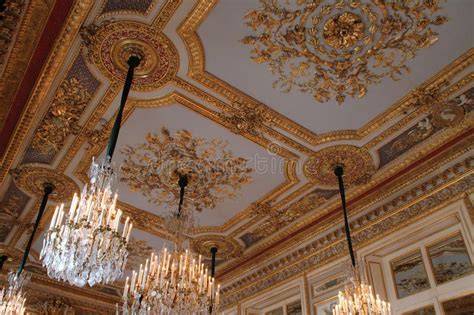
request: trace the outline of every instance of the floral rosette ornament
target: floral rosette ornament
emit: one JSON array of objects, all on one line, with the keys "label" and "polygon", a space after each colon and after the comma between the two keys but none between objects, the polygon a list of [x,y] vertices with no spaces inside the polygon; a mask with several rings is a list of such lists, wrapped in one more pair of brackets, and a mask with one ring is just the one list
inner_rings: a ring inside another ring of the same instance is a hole
[{"label": "floral rosette ornament", "polygon": [[185,202],[185,209],[192,209],[198,211],[215,208],[217,203],[227,198],[235,198],[243,185],[249,183],[252,179],[249,173],[253,170],[246,166],[247,159],[236,157],[227,147],[227,142],[215,139],[209,140],[199,137],[195,137],[189,132],[185,130],[178,130],[173,136],[168,129],[163,128],[160,133],[148,133],[145,138],[146,142],[133,146],[127,146],[120,151],[126,156],[121,168],[121,181],[125,182],[131,190],[140,192],[154,204],[174,207],[176,202],[179,198],[179,192],[176,188],[180,176],[186,175],[189,181],[186,191]]},{"label": "floral rosette ornament", "polygon": [[303,92],[312,93],[317,102],[325,102],[334,97],[340,105],[347,96],[362,98],[370,85],[380,83],[386,76],[396,80],[404,73],[408,73],[407,61],[415,57],[418,50],[429,47],[437,41],[437,34],[432,28],[446,23],[447,17],[436,15],[440,8],[438,0],[404,1],[366,1],[340,0],[336,2],[327,0],[298,0],[290,1],[260,0],[261,7],[247,13],[244,20],[254,33],[241,39],[243,43],[252,46],[251,57],[255,62],[267,64],[270,70],[277,78],[273,86],[287,92],[295,88]]}]

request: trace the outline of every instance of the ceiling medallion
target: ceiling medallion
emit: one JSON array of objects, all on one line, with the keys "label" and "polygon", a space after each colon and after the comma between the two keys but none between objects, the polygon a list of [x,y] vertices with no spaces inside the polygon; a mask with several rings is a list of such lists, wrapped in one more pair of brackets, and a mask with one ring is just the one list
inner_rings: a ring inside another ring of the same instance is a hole
[{"label": "ceiling medallion", "polygon": [[219,235],[203,235],[192,239],[191,244],[192,251],[205,257],[210,257],[210,250],[214,247],[219,249],[219,257],[226,259],[239,257],[243,251],[243,246],[237,241],[230,237]]},{"label": "ceiling medallion", "polygon": [[356,1],[340,0],[335,4],[328,1],[304,1],[298,0],[293,3],[278,1],[260,0],[262,6],[245,14],[246,23],[255,33],[242,39],[242,43],[253,46],[251,58],[257,63],[266,63],[271,71],[278,77],[273,86],[288,92],[295,88],[303,92],[312,93],[317,102],[325,102],[333,98],[341,105],[347,96],[364,97],[369,85],[380,83],[386,76],[396,80],[401,74],[410,71],[405,62],[414,57],[419,49],[428,47],[437,41],[437,33],[431,28],[445,23],[448,19],[443,16],[434,16],[440,9],[438,0],[428,1]]},{"label": "ceiling medallion", "polygon": [[44,188],[46,184],[51,184],[54,188],[53,192],[49,195],[49,199],[55,202],[66,202],[71,199],[71,193],[79,191],[79,188],[75,182],[64,174],[58,173],[50,169],[41,167],[23,166],[22,168],[11,170],[12,177],[16,185],[21,189],[31,194],[38,196],[42,196],[44,193]]},{"label": "ceiling medallion", "polygon": [[88,52],[88,56],[104,74],[112,80],[117,81],[123,81],[128,70],[128,66],[127,62],[130,56],[136,56],[140,58],[140,64],[136,69],[132,89],[140,91],[148,91],[156,89],[168,82],[173,78],[177,71],[179,64],[179,59],[177,50],[169,38],[162,33],[147,25],[136,22],[118,22],[108,21],[98,25],[92,24],[86,27],[81,30],[81,35]]},{"label": "ceiling medallion", "polygon": [[227,142],[215,139],[209,140],[200,137],[196,137],[186,130],[179,130],[172,135],[168,129],[163,128],[160,133],[149,133],[146,137],[144,143],[125,147],[120,151],[126,156],[121,169],[121,181],[125,182],[131,190],[142,193],[149,201],[158,205],[165,205],[174,208],[179,197],[179,191],[175,188],[180,176],[187,175],[189,182],[186,191],[184,208],[199,211],[215,208],[217,203],[227,198],[235,198],[242,186],[250,182],[253,178],[248,174],[253,170],[246,167],[247,159],[235,156],[227,147]]},{"label": "ceiling medallion", "polygon": [[354,45],[363,38],[365,30],[365,26],[360,16],[351,12],[346,12],[333,17],[326,22],[323,29],[323,37],[326,43],[330,46],[337,49],[349,48]]},{"label": "ceiling medallion", "polygon": [[334,175],[334,167],[340,165],[344,167],[344,182],[348,185],[365,183],[375,171],[374,163],[369,153],[366,149],[350,145],[338,145],[326,148],[317,152],[308,158],[303,167],[305,176],[312,182],[320,186],[331,188],[337,187],[338,183],[337,179]]}]

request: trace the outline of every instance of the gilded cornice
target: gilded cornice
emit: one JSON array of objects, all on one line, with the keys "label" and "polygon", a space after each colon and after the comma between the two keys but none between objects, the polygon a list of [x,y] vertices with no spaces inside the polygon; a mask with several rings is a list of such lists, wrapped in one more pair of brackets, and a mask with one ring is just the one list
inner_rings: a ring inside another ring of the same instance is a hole
[{"label": "gilded cornice", "polygon": [[[302,220],[298,220],[278,234],[263,240],[248,250],[238,259],[232,261],[224,266],[219,270],[220,276],[223,282],[236,276],[244,270],[248,270],[259,263],[259,259],[254,258],[263,253],[266,261],[287,251],[294,245],[307,239],[313,235],[320,233],[333,224],[333,212],[341,206],[336,198],[332,198],[329,202],[324,204]],[[409,172],[414,167],[407,163],[403,166],[408,169],[403,174],[402,180],[391,180],[387,181],[387,176],[382,180],[374,178],[372,188],[368,188],[367,185],[350,190],[346,194],[351,215],[356,215],[365,209],[413,183],[433,171],[457,157],[473,149],[472,141],[474,136],[471,132],[470,136],[457,143],[453,144],[450,148],[425,161],[418,165],[415,172]],[[311,230],[304,229],[309,226],[312,226]],[[317,225],[313,226],[317,222]]]},{"label": "gilded cornice", "polygon": [[[191,12],[178,28],[178,33],[185,43],[189,56],[189,63],[188,76],[233,102],[237,102],[249,108],[253,108],[257,106],[265,108],[265,113],[269,116],[272,123],[309,144],[314,146],[319,144],[341,140],[359,140],[367,136],[388,122],[400,116],[413,102],[414,95],[409,93],[376,117],[357,130],[341,130],[320,134],[316,134],[291,120],[279,114],[266,105],[256,100],[205,70],[205,59],[204,48],[197,32],[200,25],[215,7],[219,3],[215,0],[209,1],[200,0],[194,7]],[[431,89],[449,80],[472,64],[474,60],[474,49],[470,49],[434,76],[419,86],[418,89]],[[380,137],[376,139],[381,141],[385,138]],[[371,145],[376,145],[375,141],[371,141]]]},{"label": "gilded cornice", "polygon": [[1,131],[7,117],[18,87],[20,84],[27,68],[31,57],[43,30],[45,24],[54,5],[54,1],[49,0],[40,2],[34,1],[29,2],[24,14],[16,35],[15,41],[9,54],[9,58],[5,62],[5,67],[0,79],[0,95],[3,95],[0,99],[0,129]]},{"label": "gilded cornice", "polygon": [[[152,24],[155,29],[157,29],[162,30],[169,21],[178,8],[181,4],[183,0],[167,0],[165,4],[160,10],[160,11],[157,16],[154,20]],[[157,2],[159,0],[153,0]]]},{"label": "gilded cornice", "polygon": [[[95,19],[95,21],[105,18],[109,17],[113,17],[119,15],[131,15],[144,16],[148,16],[155,6],[157,4],[158,0],[153,0],[145,11],[143,11],[128,9],[115,10],[103,13],[108,1],[103,1],[102,5],[98,11],[100,13]],[[169,3],[170,0],[168,0]]]},{"label": "gilded cornice", "polygon": [[[1,160],[0,169],[0,182],[2,182],[21,146],[24,141],[27,131],[31,129],[32,121],[38,110],[43,103],[54,79],[57,75],[63,62],[79,31],[79,29],[93,4],[92,0],[76,1],[63,28],[50,53],[47,61],[39,78],[38,78],[27,105],[18,123],[15,131],[11,138],[7,149]],[[35,15],[34,19],[38,19]]]},{"label": "gilded cornice", "polygon": [[[351,222],[353,233],[353,237],[356,248],[360,248],[388,235],[393,232],[442,208],[451,203],[464,197],[465,192],[474,188],[474,167],[472,158],[450,168],[441,174],[436,176],[384,205],[378,207],[356,220]],[[236,297],[239,302],[256,294],[261,294],[263,289],[271,289],[295,274],[300,274],[304,271],[311,270],[345,255],[344,231],[340,228],[329,235],[322,235],[316,240],[302,248],[295,250],[277,261],[260,266],[258,270],[223,287],[224,298],[230,306]],[[446,182],[444,178],[452,178]],[[339,219],[338,224],[343,220]]]}]

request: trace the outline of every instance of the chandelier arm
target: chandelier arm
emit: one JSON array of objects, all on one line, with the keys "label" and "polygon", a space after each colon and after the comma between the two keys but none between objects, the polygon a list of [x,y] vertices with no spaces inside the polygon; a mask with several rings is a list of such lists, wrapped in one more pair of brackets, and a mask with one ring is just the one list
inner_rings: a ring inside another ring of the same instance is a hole
[{"label": "chandelier arm", "polygon": [[120,105],[108,143],[107,150],[106,158],[112,159],[112,158],[118,138],[121,125],[123,111],[125,106],[132,83],[133,79],[134,73],[135,68],[139,66],[140,62],[140,58],[137,56],[131,55],[127,62],[129,66],[124,86],[121,99]]},{"label": "chandelier arm", "polygon": [[38,213],[33,229],[23,255],[17,274],[17,276],[20,276],[25,266],[31,247],[35,234],[40,222],[47,204],[49,196],[52,192],[53,190],[53,186],[49,184],[46,184],[44,188],[44,193],[43,197]]},{"label": "chandelier arm", "polygon": [[350,232],[350,228],[348,220],[347,210],[346,206],[345,191],[343,179],[343,167],[339,165],[335,167],[334,172],[338,179],[340,196],[343,210],[344,218],[345,230],[347,241],[349,252],[351,259],[352,266],[356,267],[356,262],[352,244],[352,241]]}]

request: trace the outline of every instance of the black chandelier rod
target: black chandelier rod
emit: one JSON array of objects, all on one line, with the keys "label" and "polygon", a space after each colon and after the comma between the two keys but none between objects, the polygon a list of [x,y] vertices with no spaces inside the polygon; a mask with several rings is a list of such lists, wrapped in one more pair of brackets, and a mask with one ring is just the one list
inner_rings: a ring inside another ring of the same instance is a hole
[{"label": "black chandelier rod", "polygon": [[349,252],[351,259],[352,266],[355,267],[356,265],[356,261],[353,249],[352,241],[350,232],[350,228],[348,220],[347,210],[346,206],[345,191],[343,179],[343,167],[339,165],[335,167],[334,172],[338,179],[339,186],[339,190],[341,198],[342,205],[344,217],[345,230],[347,241]]},{"label": "black chandelier rod", "polygon": [[53,186],[47,183],[44,187],[44,193],[43,197],[37,216],[33,229],[26,247],[21,261],[19,267],[17,274],[17,276],[20,276],[22,272],[23,271],[31,248],[33,240],[41,219],[44,213],[49,196],[52,192],[53,190]]},{"label": "black chandelier rod", "polygon": [[182,206],[184,201],[184,198],[185,188],[188,184],[188,176],[186,175],[180,175],[178,183],[180,187],[180,192],[178,210],[177,217],[179,218],[181,215]]},{"label": "black chandelier rod", "polygon": [[0,272],[3,268],[4,263],[8,260],[8,256],[7,255],[3,255],[1,256],[0,257]]},{"label": "black chandelier rod", "polygon": [[[217,247],[211,247],[210,251],[211,253],[211,277],[214,278],[215,276],[216,257],[216,256],[218,249]],[[213,297],[211,294],[211,304],[209,307],[209,314],[212,314],[213,308],[213,303],[212,299]]]},{"label": "black chandelier rod", "polygon": [[132,55],[129,58],[127,62],[129,66],[124,86],[121,98],[120,106],[114,123],[113,129],[112,129],[107,148],[107,152],[106,156],[111,160],[115,149],[121,125],[123,112],[129,93],[132,84],[134,73],[135,68],[139,66],[140,62],[140,57]]}]

